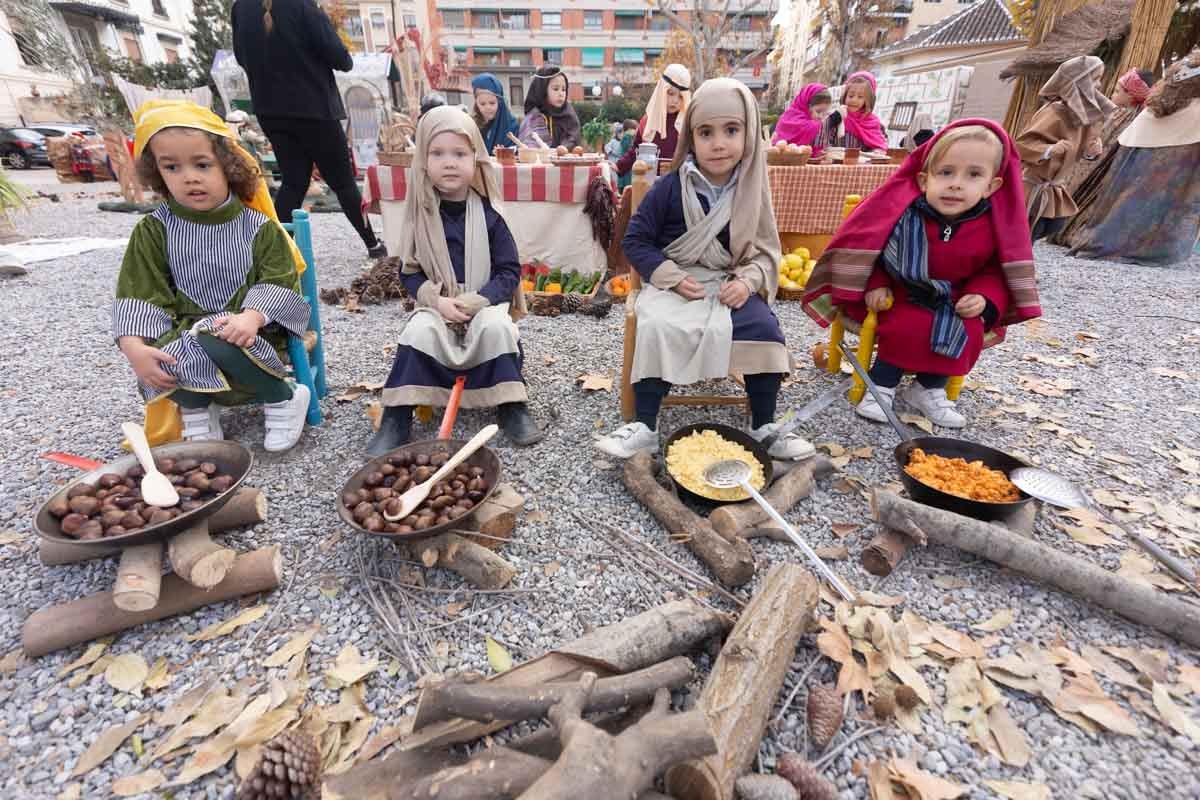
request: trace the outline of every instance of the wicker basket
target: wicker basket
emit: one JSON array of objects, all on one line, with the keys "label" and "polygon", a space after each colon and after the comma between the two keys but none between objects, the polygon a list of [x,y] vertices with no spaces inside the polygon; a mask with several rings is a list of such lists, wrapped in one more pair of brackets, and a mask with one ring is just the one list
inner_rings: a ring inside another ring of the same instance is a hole
[{"label": "wicker basket", "polygon": [[413,159],[413,153],[406,151],[401,152],[379,152],[377,155],[378,163],[382,165],[394,167],[410,167]]},{"label": "wicker basket", "polygon": [[767,164],[770,166],[805,166],[809,161],[812,154],[806,153],[784,153],[780,152],[774,153],[768,152],[767,157]]},{"label": "wicker basket", "polygon": [[804,288],[798,289],[783,288],[782,286],[777,290],[776,301],[787,301],[798,302],[802,300],[806,291]]}]

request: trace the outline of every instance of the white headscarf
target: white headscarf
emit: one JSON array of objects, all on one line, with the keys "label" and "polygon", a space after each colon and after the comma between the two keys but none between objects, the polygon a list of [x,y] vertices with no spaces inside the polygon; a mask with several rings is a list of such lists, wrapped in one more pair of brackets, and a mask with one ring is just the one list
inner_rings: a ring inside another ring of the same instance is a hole
[{"label": "white headscarf", "polygon": [[675,121],[676,132],[683,132],[683,122],[687,107],[691,97],[691,76],[689,70],[681,64],[673,63],[665,68],[651,96],[646,109],[646,121],[642,134],[643,141],[650,142],[656,137],[665,138],[667,134],[667,92],[672,86],[681,92],[682,100]]}]

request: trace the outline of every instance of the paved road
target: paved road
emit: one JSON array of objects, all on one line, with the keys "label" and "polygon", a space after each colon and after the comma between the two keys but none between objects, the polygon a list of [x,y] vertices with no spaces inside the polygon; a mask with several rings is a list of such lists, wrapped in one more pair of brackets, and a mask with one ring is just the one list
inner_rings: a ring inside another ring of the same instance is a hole
[{"label": "paved road", "polygon": [[24,185],[35,192],[52,193],[66,192],[88,194],[98,194],[110,192],[119,192],[119,185],[114,181],[103,181],[91,183],[64,183],[60,182],[54,169],[49,167],[37,167],[27,170],[8,170],[8,174],[19,183]]}]

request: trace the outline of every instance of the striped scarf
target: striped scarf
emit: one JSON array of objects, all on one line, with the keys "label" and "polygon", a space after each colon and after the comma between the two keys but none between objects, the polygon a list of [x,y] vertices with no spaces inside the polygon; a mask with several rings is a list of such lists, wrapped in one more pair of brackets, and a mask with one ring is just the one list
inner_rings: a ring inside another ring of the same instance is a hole
[{"label": "striped scarf", "polygon": [[889,274],[903,283],[910,301],[933,312],[934,318],[931,334],[931,347],[934,353],[951,358],[958,358],[968,341],[965,326],[950,301],[952,286],[949,281],[929,278],[928,247],[922,212],[918,209],[920,199],[906,209],[893,229],[882,254],[883,264]]}]

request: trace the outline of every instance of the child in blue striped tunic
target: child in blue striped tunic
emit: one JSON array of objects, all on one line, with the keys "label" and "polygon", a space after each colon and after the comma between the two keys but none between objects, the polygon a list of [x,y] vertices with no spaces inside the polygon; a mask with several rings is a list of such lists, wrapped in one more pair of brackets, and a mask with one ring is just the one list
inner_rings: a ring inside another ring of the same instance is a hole
[{"label": "child in blue striped tunic", "polygon": [[298,254],[278,221],[254,163],[232,142],[230,129],[215,114],[192,103],[153,100],[138,109],[134,151],[141,178],[166,200],[133,228],[121,268],[113,311],[113,335],[136,375],[146,402],[167,394],[182,410],[184,439],[191,441],[223,438],[218,407],[256,401],[265,405],[265,449],[274,452],[289,450],[301,436],[309,403],[309,389],[287,381],[281,356],[289,334],[304,335],[311,308],[299,291]]}]

